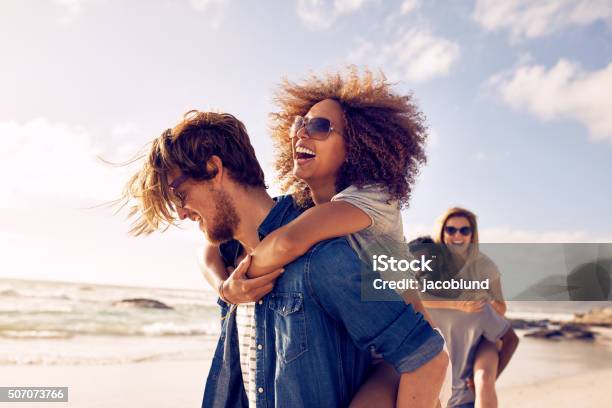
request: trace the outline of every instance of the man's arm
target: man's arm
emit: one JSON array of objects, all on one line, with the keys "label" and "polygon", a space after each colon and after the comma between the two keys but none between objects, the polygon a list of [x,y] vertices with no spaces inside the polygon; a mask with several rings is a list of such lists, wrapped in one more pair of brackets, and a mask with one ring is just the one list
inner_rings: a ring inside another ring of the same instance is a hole
[{"label": "man's arm", "polygon": [[244,257],[235,269],[232,267],[226,267],[218,247],[207,242],[204,248],[203,262],[201,266],[202,272],[205,278],[217,293],[219,297],[223,300],[233,304],[238,304],[256,301],[260,299],[272,290],[275,279],[285,270],[281,268],[265,276],[253,279],[246,279],[246,274],[251,262],[251,257],[248,255]]},{"label": "man's arm", "polygon": [[212,244],[206,241],[203,250],[203,256],[201,265],[201,272],[206,280],[214,290],[218,292],[221,282],[226,280],[228,278],[229,274],[220,253],[219,247]]}]

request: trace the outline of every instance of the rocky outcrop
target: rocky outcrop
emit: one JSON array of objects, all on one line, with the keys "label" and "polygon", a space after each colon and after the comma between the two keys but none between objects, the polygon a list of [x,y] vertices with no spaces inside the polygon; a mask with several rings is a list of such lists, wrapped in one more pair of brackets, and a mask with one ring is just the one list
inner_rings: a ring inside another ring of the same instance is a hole
[{"label": "rocky outcrop", "polygon": [[113,302],[113,306],[129,307],[133,307],[153,309],[159,309],[172,310],[173,308],[169,306],[162,302],[153,299],[141,298],[132,298],[130,299],[124,299],[119,301]]},{"label": "rocky outcrop", "polygon": [[549,328],[539,329],[529,333],[525,334],[526,337],[530,337],[546,339],[563,339],[582,340],[591,341],[595,339],[596,333],[588,329],[588,326],[583,326],[570,324],[560,325],[560,328]]},{"label": "rocky outcrop", "polygon": [[585,324],[594,326],[605,327],[612,327],[612,307],[597,307],[586,313],[576,313],[574,319],[570,322],[578,324]]},{"label": "rocky outcrop", "polygon": [[525,330],[529,329],[538,328],[547,328],[550,323],[550,321],[546,319],[542,320],[534,320],[534,321],[522,319],[509,319],[513,329]]},{"label": "rocky outcrop", "polygon": [[599,307],[585,313],[576,313],[572,320],[564,322],[545,320],[532,321],[520,319],[510,319],[512,327],[516,329],[531,330],[525,334],[525,337],[560,340],[583,340],[590,341],[594,340],[598,334],[590,328],[593,327],[612,327],[612,307]]}]

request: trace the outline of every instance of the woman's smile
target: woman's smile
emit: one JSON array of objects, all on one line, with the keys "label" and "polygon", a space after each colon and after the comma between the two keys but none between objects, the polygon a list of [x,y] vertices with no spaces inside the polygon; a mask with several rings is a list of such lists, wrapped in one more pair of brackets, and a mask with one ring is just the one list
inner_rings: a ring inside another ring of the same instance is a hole
[{"label": "woman's smile", "polygon": [[316,154],[313,149],[300,144],[295,146],[294,153],[294,158],[297,166],[303,166],[311,162],[316,158]]}]

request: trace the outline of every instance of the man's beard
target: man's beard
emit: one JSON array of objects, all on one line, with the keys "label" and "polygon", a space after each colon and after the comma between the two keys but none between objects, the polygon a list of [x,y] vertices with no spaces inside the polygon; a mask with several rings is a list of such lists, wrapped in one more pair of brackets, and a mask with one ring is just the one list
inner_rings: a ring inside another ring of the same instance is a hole
[{"label": "man's beard", "polygon": [[240,220],[235,207],[228,194],[223,191],[216,191],[214,197],[216,214],[210,227],[206,231],[209,241],[214,244],[219,244],[234,239],[235,232],[239,224]]}]

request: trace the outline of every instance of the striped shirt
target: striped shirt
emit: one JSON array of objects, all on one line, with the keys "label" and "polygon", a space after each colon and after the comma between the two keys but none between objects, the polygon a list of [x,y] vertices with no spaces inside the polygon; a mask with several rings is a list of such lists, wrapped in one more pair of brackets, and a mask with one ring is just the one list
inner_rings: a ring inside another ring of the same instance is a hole
[{"label": "striped shirt", "polygon": [[238,334],[240,357],[240,362],[245,390],[247,395],[250,407],[256,407],[256,381],[255,377],[256,371],[256,344],[255,313],[255,302],[239,304],[236,311],[236,323]]}]

